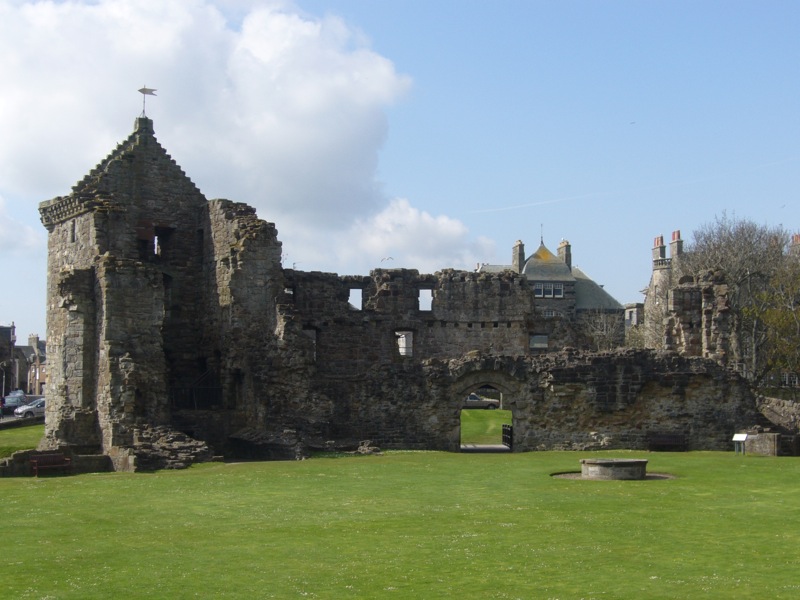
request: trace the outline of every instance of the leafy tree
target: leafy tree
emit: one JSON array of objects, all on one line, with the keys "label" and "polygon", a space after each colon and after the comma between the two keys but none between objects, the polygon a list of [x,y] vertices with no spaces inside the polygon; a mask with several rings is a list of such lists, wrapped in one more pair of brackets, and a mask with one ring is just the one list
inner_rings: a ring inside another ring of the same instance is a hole
[{"label": "leafy tree", "polygon": [[762,293],[758,301],[745,312],[760,312],[757,316],[764,324],[767,332],[766,357],[768,370],[777,376],[787,373],[794,375],[800,373],[800,257],[789,254],[770,280],[769,288]]},{"label": "leafy tree", "polygon": [[741,220],[723,213],[712,222],[704,225],[693,233],[693,240],[680,257],[677,267],[681,274],[687,274],[697,277],[704,272],[721,270],[729,287],[728,296],[733,315],[735,344],[739,351],[745,374],[755,381],[760,381],[770,369],[769,328],[764,320],[771,295],[769,291],[775,276],[783,268],[789,236],[782,226],[759,225],[749,220]]}]

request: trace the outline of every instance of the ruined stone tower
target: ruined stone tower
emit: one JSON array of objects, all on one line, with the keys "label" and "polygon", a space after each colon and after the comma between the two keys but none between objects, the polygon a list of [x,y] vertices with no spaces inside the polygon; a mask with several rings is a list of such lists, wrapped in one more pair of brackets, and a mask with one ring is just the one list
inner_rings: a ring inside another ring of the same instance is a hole
[{"label": "ruined stone tower", "polygon": [[674,351],[686,356],[697,356],[711,359],[724,366],[728,366],[737,362],[737,353],[731,330],[732,326],[727,296],[727,287],[723,273],[706,273],[695,276],[681,274],[680,261],[684,251],[680,231],[676,230],[672,234],[669,259],[666,254],[663,236],[656,236],[652,253],[652,273],[644,304],[644,341],[646,347],[661,350]]},{"label": "ruined stone tower", "polygon": [[[156,140],[151,119],[139,117],[133,133],[64,196],[40,204],[41,220],[48,230],[48,340],[51,360],[47,396],[57,401],[48,403],[46,445],[67,445],[86,451],[104,452],[124,463],[119,449],[131,447],[146,428],[169,426],[171,417],[170,398],[204,379],[209,388],[218,388],[219,332],[208,329],[218,327],[225,300],[235,288],[230,273],[236,270],[237,232],[223,226],[238,209],[226,201],[209,202]],[[272,237],[275,265],[281,249],[273,230]],[[217,251],[224,246],[224,258],[217,259]],[[269,286],[262,280],[265,295]],[[227,314],[229,324],[236,318]]]},{"label": "ruined stone tower", "polygon": [[661,234],[655,238],[652,250],[652,272],[650,282],[647,289],[644,305],[644,339],[645,347],[659,349],[663,349],[665,344],[664,321],[667,316],[667,311],[669,291],[677,284],[677,277],[672,275],[678,271],[673,268],[673,261],[677,261],[683,246],[679,230],[672,232],[672,241],[670,245],[671,255],[667,257],[667,248],[664,242],[664,238]]}]

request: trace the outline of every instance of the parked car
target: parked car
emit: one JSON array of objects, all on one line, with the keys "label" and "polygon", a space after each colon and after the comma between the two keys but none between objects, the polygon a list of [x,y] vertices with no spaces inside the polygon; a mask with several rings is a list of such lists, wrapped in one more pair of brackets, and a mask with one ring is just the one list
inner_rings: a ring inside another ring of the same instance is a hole
[{"label": "parked car", "polygon": [[21,390],[14,390],[7,395],[4,399],[3,414],[13,414],[16,408],[28,404],[29,401],[25,393]]},{"label": "parked car", "polygon": [[14,414],[18,417],[30,418],[35,417],[44,416],[45,408],[45,398],[41,398],[28,404],[15,408]]},{"label": "parked car", "polygon": [[467,409],[487,409],[491,410],[499,408],[500,404],[499,400],[482,397],[475,393],[471,393],[465,399],[462,408]]}]

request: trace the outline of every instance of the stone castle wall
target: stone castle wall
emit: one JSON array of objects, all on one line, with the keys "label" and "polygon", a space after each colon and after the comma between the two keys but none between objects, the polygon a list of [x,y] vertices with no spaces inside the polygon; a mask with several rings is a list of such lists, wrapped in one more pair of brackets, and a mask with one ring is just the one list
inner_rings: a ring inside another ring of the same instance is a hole
[{"label": "stone castle wall", "polygon": [[[458,450],[461,402],[468,393],[486,384],[500,391],[513,415],[515,450],[640,447],[648,430],[685,431],[693,448],[720,448],[729,432],[754,422],[754,403],[739,380],[710,361],[644,352],[542,354],[530,345],[531,336],[545,334],[560,348],[581,342],[571,318],[546,316],[527,279],[511,270],[495,273],[446,270],[430,275],[407,269],[377,269],[363,277],[283,269],[276,226],[258,218],[253,208],[226,200],[207,201],[155,140],[149,119],[138,119],[136,131],[66,196],[43,203],[39,211],[50,233],[48,271],[48,408],[44,448],[62,447],[107,454],[119,470],[183,465],[212,456],[209,448],[173,434],[177,429],[209,444],[219,453],[281,458],[297,456],[311,448],[346,447],[367,439],[383,447]],[[694,331],[694,318],[676,323],[674,335],[689,340]],[[352,291],[361,292],[360,306],[350,305]],[[432,295],[430,309],[419,302],[424,293]]]}]

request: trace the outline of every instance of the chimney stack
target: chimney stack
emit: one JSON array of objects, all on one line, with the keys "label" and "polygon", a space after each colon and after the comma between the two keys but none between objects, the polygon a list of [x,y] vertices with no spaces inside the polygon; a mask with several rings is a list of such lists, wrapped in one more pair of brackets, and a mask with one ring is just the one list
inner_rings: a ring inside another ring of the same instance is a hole
[{"label": "chimney stack", "polygon": [[558,256],[563,260],[571,271],[572,266],[571,255],[571,246],[568,240],[562,239],[559,245],[557,252]]},{"label": "chimney stack", "polygon": [[512,253],[512,266],[514,270],[518,273],[522,273],[524,267],[525,261],[525,254],[524,245],[521,240],[517,240],[513,248]]},{"label": "chimney stack", "polygon": [[652,251],[652,257],[654,262],[665,259],[666,257],[666,247],[664,243],[663,235],[660,235],[654,238],[654,243]]},{"label": "chimney stack", "polygon": [[672,240],[670,244],[670,257],[674,259],[678,256],[683,253],[683,241],[681,238],[680,229],[672,232]]}]

